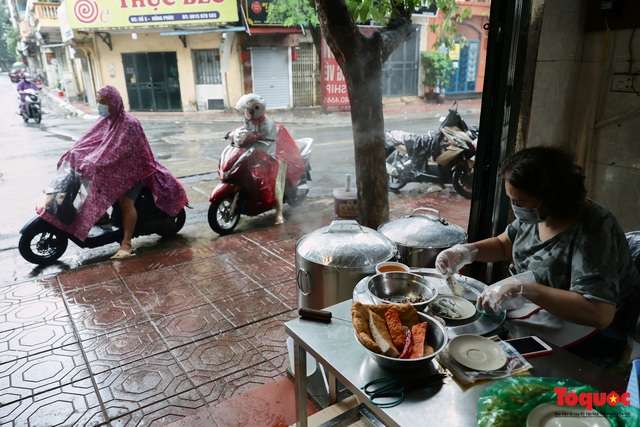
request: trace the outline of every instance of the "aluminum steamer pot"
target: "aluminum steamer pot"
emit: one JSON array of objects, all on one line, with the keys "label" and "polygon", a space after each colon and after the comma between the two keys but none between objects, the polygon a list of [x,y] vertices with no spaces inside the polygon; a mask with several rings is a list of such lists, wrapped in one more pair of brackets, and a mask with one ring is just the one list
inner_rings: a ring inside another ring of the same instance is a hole
[{"label": "aluminum steamer pot", "polygon": [[373,229],[362,226],[353,220],[335,220],[328,226],[319,229],[301,238],[296,244],[296,256],[295,261],[298,292],[298,307],[321,309],[352,298],[353,291],[357,283],[365,277],[374,274],[377,263],[395,259],[397,252],[396,245],[387,237]]},{"label": "aluminum steamer pot", "polygon": [[[467,234],[464,229],[443,219],[438,210],[430,208],[416,208],[408,216],[387,222],[378,227],[378,231],[393,241],[397,246],[399,261],[411,267],[422,268],[433,268],[438,253],[455,245],[467,242]],[[418,211],[426,211],[427,214],[417,214]]]}]

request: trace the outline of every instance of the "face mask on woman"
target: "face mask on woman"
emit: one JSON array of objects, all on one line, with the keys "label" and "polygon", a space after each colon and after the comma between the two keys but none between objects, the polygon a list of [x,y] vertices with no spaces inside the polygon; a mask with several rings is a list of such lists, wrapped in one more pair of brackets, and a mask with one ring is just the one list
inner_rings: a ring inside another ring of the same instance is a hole
[{"label": "face mask on woman", "polygon": [[97,107],[99,115],[103,117],[108,117],[109,115],[109,108],[107,105],[99,104],[98,103]]},{"label": "face mask on woman", "polygon": [[537,224],[543,221],[539,213],[538,208],[540,204],[536,208],[532,209],[517,206],[512,203],[511,206],[515,217],[521,222],[527,224]]}]

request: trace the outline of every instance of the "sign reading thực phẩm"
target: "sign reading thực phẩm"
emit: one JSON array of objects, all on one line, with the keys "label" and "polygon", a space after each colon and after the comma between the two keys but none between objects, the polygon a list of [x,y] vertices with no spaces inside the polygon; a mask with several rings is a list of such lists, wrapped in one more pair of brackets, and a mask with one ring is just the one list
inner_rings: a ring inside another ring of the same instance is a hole
[{"label": "sign reading th\u1ef1c ph\u1ea9m", "polygon": [[69,24],[72,29],[97,29],[131,27],[175,26],[177,24],[202,24],[238,21],[237,0],[65,0]]}]

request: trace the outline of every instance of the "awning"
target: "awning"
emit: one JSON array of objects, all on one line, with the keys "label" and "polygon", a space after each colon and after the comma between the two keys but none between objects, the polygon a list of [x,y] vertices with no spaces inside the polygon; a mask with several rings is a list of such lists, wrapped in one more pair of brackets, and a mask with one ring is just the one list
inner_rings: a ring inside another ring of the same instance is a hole
[{"label": "awning", "polygon": [[250,26],[250,35],[259,34],[302,34],[303,32],[301,28],[295,27],[260,27]]},{"label": "awning", "polygon": [[160,36],[186,36],[191,35],[211,33],[230,32],[240,32],[245,31],[245,27],[241,26],[236,27],[221,27],[208,29],[190,30],[171,30],[173,31],[160,32]]}]

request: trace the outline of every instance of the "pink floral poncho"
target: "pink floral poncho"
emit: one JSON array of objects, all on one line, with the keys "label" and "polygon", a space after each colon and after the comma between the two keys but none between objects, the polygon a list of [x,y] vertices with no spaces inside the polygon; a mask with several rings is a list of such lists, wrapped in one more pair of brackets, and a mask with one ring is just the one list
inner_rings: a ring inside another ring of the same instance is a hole
[{"label": "pink floral poncho", "polygon": [[99,118],[93,127],[86,132],[67,153],[63,155],[58,164],[68,163],[89,182],[87,195],[82,207],[70,224],[66,225],[45,210],[39,212],[40,216],[48,222],[84,241],[92,227],[109,207],[138,182],[151,190],[157,207],[171,216],[176,216],[188,202],[186,194],[180,182],[164,167],[156,161],[141,125],[137,119],[125,111],[122,98],[117,89],[111,86],[106,86],[98,91],[108,102],[110,112],[109,116]]}]

